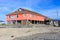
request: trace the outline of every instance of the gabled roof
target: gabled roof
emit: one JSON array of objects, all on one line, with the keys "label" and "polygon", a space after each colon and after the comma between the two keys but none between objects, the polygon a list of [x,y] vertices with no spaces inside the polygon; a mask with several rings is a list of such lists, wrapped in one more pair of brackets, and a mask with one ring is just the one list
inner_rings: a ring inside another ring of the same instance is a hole
[{"label": "gabled roof", "polygon": [[21,9],[25,11],[29,11],[35,14],[40,15],[48,19],[52,20],[52,19],[39,13],[29,10],[28,9],[20,8]]},{"label": "gabled roof", "polygon": [[29,11],[35,14],[40,15],[44,17],[48,18],[48,17],[36,12],[26,9],[20,8],[25,11]]},{"label": "gabled roof", "polygon": [[[6,15],[7,17],[7,15],[16,14],[21,14],[23,12],[18,10],[20,10],[20,9],[24,11],[28,11],[38,15],[40,15],[44,17],[48,18],[48,17],[36,12],[25,9],[21,8],[20,8],[16,11]],[[49,17],[49,19],[50,19],[50,18]]]},{"label": "gabled roof", "polygon": [[10,13],[5,16],[8,16],[14,14],[20,14],[22,12],[16,11],[11,13]]}]

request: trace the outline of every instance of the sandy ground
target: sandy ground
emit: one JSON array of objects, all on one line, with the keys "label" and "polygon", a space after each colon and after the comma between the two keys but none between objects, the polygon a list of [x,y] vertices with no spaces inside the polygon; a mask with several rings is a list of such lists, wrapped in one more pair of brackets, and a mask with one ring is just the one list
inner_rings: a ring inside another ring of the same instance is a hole
[{"label": "sandy ground", "polygon": [[[42,27],[38,28],[1,28],[0,31],[0,40],[11,40],[17,37],[29,36],[30,34],[30,36],[34,34],[41,33],[53,32],[57,32],[60,31],[60,28],[47,27]],[[58,31],[58,29],[59,29],[59,30]]]},{"label": "sandy ground", "polygon": [[21,37],[17,37],[12,40],[60,40],[60,32],[51,32],[49,33],[39,33],[29,36]]}]

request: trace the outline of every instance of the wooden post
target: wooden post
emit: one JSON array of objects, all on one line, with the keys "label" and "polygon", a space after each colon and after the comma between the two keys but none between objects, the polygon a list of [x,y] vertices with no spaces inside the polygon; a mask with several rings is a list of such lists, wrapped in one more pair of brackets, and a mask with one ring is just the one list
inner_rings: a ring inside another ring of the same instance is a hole
[{"label": "wooden post", "polygon": [[17,19],[16,21],[16,26],[17,24]]},{"label": "wooden post", "polygon": [[40,25],[40,20],[39,23]]},{"label": "wooden post", "polygon": [[30,21],[32,25],[32,20],[30,20]]},{"label": "wooden post", "polygon": [[34,19],[34,23],[35,25],[35,21]]},{"label": "wooden post", "polygon": [[38,25],[38,20],[37,23]]}]

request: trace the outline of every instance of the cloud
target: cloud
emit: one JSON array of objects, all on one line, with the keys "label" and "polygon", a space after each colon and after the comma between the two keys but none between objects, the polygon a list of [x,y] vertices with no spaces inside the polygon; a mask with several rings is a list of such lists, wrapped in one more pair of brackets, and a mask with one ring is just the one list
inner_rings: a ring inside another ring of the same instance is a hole
[{"label": "cloud", "polygon": [[[5,6],[6,7],[16,11],[15,10],[21,7],[21,8],[31,9],[31,10],[43,10],[45,7],[44,6],[46,6],[49,5],[51,3],[51,0],[37,0],[35,1],[35,0],[5,0],[5,1],[3,0],[0,1],[2,3],[0,3],[1,5],[0,6],[3,6],[3,7]],[[9,2],[8,1],[9,1]],[[42,7],[43,6],[43,7]],[[14,9],[13,9],[14,8]]]},{"label": "cloud", "polygon": [[40,11],[40,13],[50,18],[56,19],[57,17],[57,11],[58,13],[58,18],[60,18],[60,7],[56,8],[46,10]]},{"label": "cloud", "polygon": [[10,11],[10,9],[6,7],[0,7],[0,11]]}]

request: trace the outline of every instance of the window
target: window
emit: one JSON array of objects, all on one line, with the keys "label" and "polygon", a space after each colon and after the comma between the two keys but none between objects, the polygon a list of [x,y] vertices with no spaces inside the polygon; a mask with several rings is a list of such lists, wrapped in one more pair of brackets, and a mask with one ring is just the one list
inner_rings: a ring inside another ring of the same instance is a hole
[{"label": "window", "polygon": [[21,8],[19,8],[18,11],[21,11]]},{"label": "window", "polygon": [[10,19],[10,16],[9,17]]},{"label": "window", "polygon": [[18,19],[18,14],[16,15],[17,17]]}]

